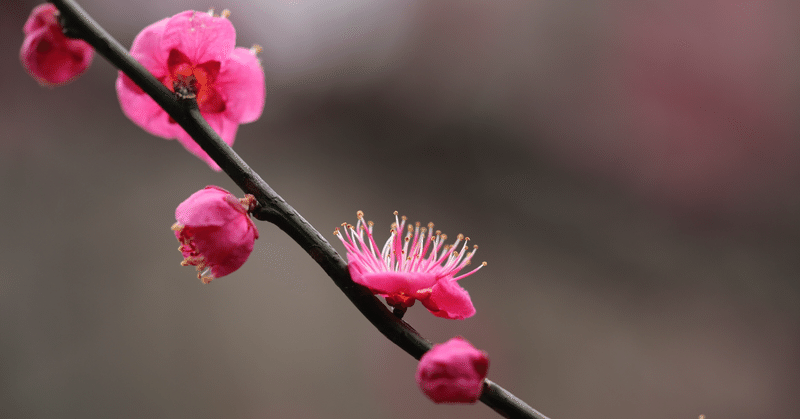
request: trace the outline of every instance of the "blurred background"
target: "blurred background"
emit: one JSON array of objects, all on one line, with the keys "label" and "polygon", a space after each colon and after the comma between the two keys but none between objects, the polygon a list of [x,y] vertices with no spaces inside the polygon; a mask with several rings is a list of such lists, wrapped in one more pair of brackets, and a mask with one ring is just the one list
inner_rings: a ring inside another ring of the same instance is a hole
[{"label": "blurred background", "polygon": [[[406,319],[427,338],[438,343],[460,334],[491,355],[489,377],[552,418],[786,418],[800,410],[800,117],[800,3],[793,1],[721,1],[701,0],[548,2],[540,1],[271,0],[216,3],[189,1],[83,1],[82,6],[126,47],[144,26],[187,9],[230,8],[240,47],[261,44],[268,99],[260,121],[239,127],[235,150],[341,251],[332,229],[363,210],[384,240],[394,210],[449,233],[470,235],[489,267],[461,282],[473,298],[478,315],[462,322],[435,318],[419,305],[410,309]],[[65,87],[41,88],[18,63],[23,23],[37,1],[6,1],[0,19],[0,89],[3,99],[0,125],[0,418],[497,418],[487,406],[438,406],[426,399],[414,384],[415,360],[391,344],[367,322],[305,253],[271,224],[257,223],[261,236],[248,263],[237,272],[203,287],[192,268],[183,268],[171,226],[176,205],[208,183],[239,190],[177,144],[147,134],[121,114],[114,89],[116,71],[99,55],[85,75]]]}]

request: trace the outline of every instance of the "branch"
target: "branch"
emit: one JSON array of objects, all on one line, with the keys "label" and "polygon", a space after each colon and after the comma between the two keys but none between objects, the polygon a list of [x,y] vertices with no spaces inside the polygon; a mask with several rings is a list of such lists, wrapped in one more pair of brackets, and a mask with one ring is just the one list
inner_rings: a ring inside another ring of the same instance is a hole
[{"label": "branch", "polygon": [[[391,341],[418,360],[432,345],[407,323],[396,316],[366,288],[352,281],[345,262],[325,238],[279,195],[233,151],[209,125],[202,116],[194,99],[181,98],[168,89],[137,61],[111,36],[103,29],[73,0],[51,0],[60,12],[65,34],[85,40],[100,54],[130,78],[177,122],[243,191],[256,197],[260,206],[252,213],[255,218],[275,224],[299,244],[326,273],[366,318]],[[501,387],[486,379],[480,400],[506,418],[548,419]]]}]

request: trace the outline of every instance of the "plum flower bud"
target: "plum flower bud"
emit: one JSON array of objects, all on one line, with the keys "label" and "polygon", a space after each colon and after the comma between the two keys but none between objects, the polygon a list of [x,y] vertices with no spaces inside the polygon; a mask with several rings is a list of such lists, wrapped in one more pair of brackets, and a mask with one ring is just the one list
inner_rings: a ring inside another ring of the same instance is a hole
[{"label": "plum flower bud", "polygon": [[482,391],[483,381],[487,374],[489,361],[486,353],[475,348],[467,341],[460,337],[455,337],[444,343],[436,345],[421,357],[416,373],[416,380],[422,391],[435,403],[473,403],[477,401]]},{"label": "plum flower bud", "polygon": [[[252,122],[260,117],[265,103],[265,86],[264,71],[254,50],[235,46],[236,40],[236,30],[227,18],[230,13],[226,10],[219,16],[214,16],[213,11],[208,13],[188,10],[161,20],[146,27],[134,39],[130,53],[137,60],[170,90],[183,97],[195,99],[202,115],[219,136],[229,145],[233,145],[239,124]],[[176,139],[189,151],[204,161],[214,170],[220,171],[219,167],[197,143],[149,96],[128,77],[120,71],[115,85],[123,112],[135,123],[151,134],[167,139]]]},{"label": "plum flower bud", "polygon": [[426,229],[417,222],[414,226],[408,225],[405,237],[401,234],[406,228],[407,217],[398,218],[395,211],[395,222],[391,227],[391,235],[381,251],[373,238],[373,222],[364,222],[363,213],[359,210],[357,226],[344,224],[345,238],[337,227],[335,233],[347,248],[348,268],[353,281],[369,288],[376,294],[383,295],[388,303],[401,313],[418,300],[435,316],[450,319],[462,319],[475,315],[475,309],[466,290],[459,286],[457,281],[470,275],[486,265],[486,261],[470,272],[457,276],[458,272],[470,264],[477,247],[469,251],[467,244],[469,239],[460,234],[452,245],[445,245],[448,236],[438,231],[433,232],[433,223],[429,223]]},{"label": "plum flower bud", "polygon": [[251,194],[239,200],[224,189],[214,186],[208,186],[189,197],[177,207],[175,214],[177,222],[171,227],[181,245],[179,249],[184,257],[183,266],[194,265],[198,272],[198,278],[207,284],[214,279],[232,273],[243,265],[253,250],[254,242],[258,237],[258,231],[249,216],[257,201]]},{"label": "plum flower bud", "polygon": [[93,57],[93,48],[83,40],[67,38],[63,33],[63,29],[58,19],[58,10],[53,4],[47,3],[35,7],[22,29],[25,35],[20,54],[21,61],[26,70],[42,85],[59,85],[68,83],[86,70],[89,66]]}]

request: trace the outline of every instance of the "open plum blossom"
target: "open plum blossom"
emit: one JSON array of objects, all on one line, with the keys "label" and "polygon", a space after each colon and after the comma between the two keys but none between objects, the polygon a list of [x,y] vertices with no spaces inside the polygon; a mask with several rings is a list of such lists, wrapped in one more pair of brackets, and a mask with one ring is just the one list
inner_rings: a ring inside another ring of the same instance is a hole
[{"label": "open plum blossom", "polygon": [[[414,226],[408,225],[406,236],[402,238],[402,233],[406,228],[407,217],[398,218],[395,211],[396,222],[391,225],[391,236],[380,250],[373,237],[373,222],[364,222],[364,213],[358,210],[358,221],[355,227],[346,223],[342,225],[345,230],[344,238],[337,227],[334,233],[342,240],[347,250],[348,268],[353,281],[367,287],[376,294],[384,296],[388,304],[402,311],[411,306],[418,300],[435,316],[450,319],[462,319],[475,315],[475,309],[467,292],[456,282],[486,265],[486,261],[473,270],[460,276],[455,275],[469,264],[477,248],[469,252],[467,244],[469,239],[460,234],[453,245],[444,245],[447,236],[439,231],[433,232],[433,223],[429,223],[427,228],[421,227],[419,221]],[[463,240],[461,251],[456,250]]]},{"label": "open plum blossom", "polygon": [[53,4],[47,3],[35,7],[22,29],[25,35],[20,54],[21,62],[27,71],[40,83],[44,85],[58,85],[67,83],[74,79],[88,68],[93,58],[93,48],[83,40],[67,38],[63,33],[63,29],[58,19],[58,10]]},{"label": "open plum blossom", "polygon": [[[134,39],[130,53],[135,58],[168,88],[174,91],[176,87],[194,93],[202,115],[227,144],[233,144],[239,124],[252,122],[260,117],[265,102],[265,91],[264,72],[256,55],[258,48],[248,49],[235,46],[236,35],[234,27],[227,18],[228,12],[224,11],[221,17],[215,17],[209,12],[184,11],[172,17],[163,19],[147,27]],[[188,150],[207,163],[213,170],[220,171],[219,167],[178,124],[129,78],[120,71],[116,84],[116,88],[123,111],[131,120],[150,133],[168,139],[177,139]]]},{"label": "open plum blossom", "polygon": [[171,227],[181,245],[179,249],[184,257],[183,266],[194,265],[198,272],[198,278],[207,284],[214,279],[232,273],[243,265],[253,250],[254,242],[258,237],[258,231],[248,215],[257,201],[251,194],[239,200],[224,189],[214,186],[208,186],[189,197],[177,207],[175,214],[177,222]]},{"label": "open plum blossom", "polygon": [[455,337],[444,343],[436,345],[422,356],[418,365],[415,378],[422,391],[432,400],[436,403],[475,403],[481,395],[484,380],[487,374],[489,362],[487,354],[474,348],[469,342],[460,337]]}]

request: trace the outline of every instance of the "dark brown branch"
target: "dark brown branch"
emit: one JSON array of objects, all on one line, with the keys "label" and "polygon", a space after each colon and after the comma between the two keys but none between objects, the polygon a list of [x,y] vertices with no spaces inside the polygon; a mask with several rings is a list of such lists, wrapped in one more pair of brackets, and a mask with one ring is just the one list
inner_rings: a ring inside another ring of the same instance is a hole
[{"label": "dark brown branch", "polygon": [[[284,200],[227,145],[203,118],[194,99],[182,99],[168,89],[137,61],[112,37],[103,29],[78,5],[72,0],[51,0],[59,8],[66,35],[81,38],[94,47],[96,51],[129,77],[177,122],[245,193],[254,195],[260,204],[253,214],[255,218],[275,224],[299,244],[322,268],[365,317],[390,340],[412,356],[418,359],[431,348],[431,343],[419,335],[412,327],[395,315],[366,288],[352,281],[344,261],[327,240]],[[505,417],[543,419],[547,418],[499,386],[487,379],[480,400]]]}]

